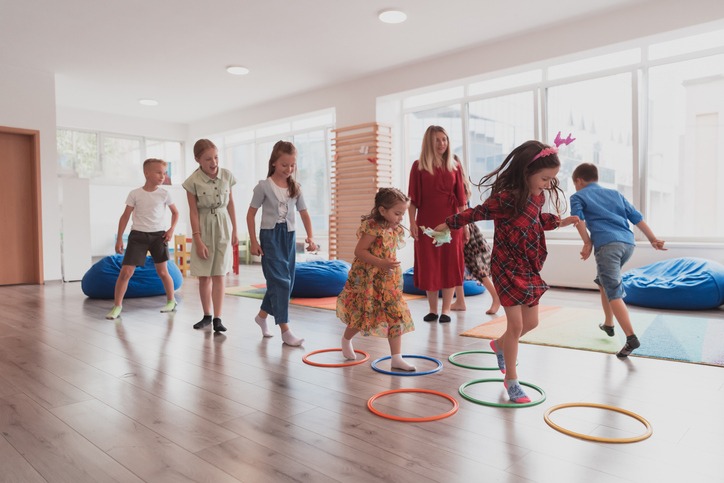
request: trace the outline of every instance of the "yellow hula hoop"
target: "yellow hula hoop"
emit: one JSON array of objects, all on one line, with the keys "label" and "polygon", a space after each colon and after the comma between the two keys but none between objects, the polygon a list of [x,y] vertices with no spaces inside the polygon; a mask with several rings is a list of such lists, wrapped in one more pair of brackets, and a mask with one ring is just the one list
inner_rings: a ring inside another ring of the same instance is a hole
[{"label": "yellow hula hoop", "polygon": [[[570,436],[585,440],[606,443],[630,443],[642,441],[648,438],[654,433],[651,424],[643,417],[631,411],[613,406],[603,404],[580,402],[575,403],[566,403],[557,405],[550,408],[544,413],[544,419],[547,424],[554,429]],[[609,438],[592,436],[572,431],[562,427],[553,422],[549,417],[551,413],[560,409],[574,407],[588,407],[614,411],[628,416],[642,423],[646,428],[646,433],[637,436],[626,438]]]}]

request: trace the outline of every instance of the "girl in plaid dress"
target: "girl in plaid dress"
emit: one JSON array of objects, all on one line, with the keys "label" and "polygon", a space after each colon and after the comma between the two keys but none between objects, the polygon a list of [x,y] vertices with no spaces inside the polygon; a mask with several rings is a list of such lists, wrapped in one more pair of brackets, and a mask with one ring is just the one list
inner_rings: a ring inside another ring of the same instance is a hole
[{"label": "girl in plaid dress", "polygon": [[562,219],[556,214],[542,212],[547,192],[554,208],[559,213],[565,212],[562,206],[563,191],[559,188],[556,176],[561,167],[556,148],[531,139],[513,150],[498,168],[483,178],[479,186],[490,187],[491,195],[483,204],[448,217],[445,223],[436,227],[435,231],[443,231],[448,228],[456,229],[479,220],[494,220],[495,228],[491,267],[491,274],[507,319],[506,332],[497,340],[490,341],[490,346],[497,355],[499,368],[505,375],[504,384],[512,403],[526,403],[530,401],[518,381],[516,366],[519,338],[538,325],[538,306],[540,298],[548,287],[539,274],[547,255],[544,231],[578,223],[578,217],[572,216]]}]

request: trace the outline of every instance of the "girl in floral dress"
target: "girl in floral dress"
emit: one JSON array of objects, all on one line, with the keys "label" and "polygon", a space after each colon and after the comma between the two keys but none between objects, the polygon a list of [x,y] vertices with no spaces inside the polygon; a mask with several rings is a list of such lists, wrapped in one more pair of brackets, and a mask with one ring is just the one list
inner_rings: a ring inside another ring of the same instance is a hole
[{"label": "girl in floral dress", "polygon": [[354,253],[355,257],[345,285],[337,300],[336,314],[347,326],[341,342],[344,357],[349,360],[356,359],[351,340],[357,333],[386,337],[390,344],[392,368],[407,371],[415,371],[416,367],[404,361],[401,354],[401,334],[415,330],[408,306],[403,298],[400,263],[396,258],[397,247],[404,243],[404,230],[400,224],[409,205],[409,198],[396,188],[381,188],[376,195],[374,206],[369,215],[364,216],[357,234],[359,239]]}]

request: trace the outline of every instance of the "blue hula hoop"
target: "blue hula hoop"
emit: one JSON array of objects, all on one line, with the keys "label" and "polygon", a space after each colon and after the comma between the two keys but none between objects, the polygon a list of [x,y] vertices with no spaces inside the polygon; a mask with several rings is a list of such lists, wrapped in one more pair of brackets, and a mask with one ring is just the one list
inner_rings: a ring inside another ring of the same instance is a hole
[{"label": "blue hula hoop", "polygon": [[404,371],[389,371],[378,368],[377,365],[380,361],[391,359],[391,356],[385,356],[374,360],[371,364],[372,369],[378,372],[389,375],[400,376],[419,376],[426,375],[438,372],[444,367],[441,361],[432,357],[420,355],[413,355],[403,354],[402,358],[414,358],[427,360],[435,362],[438,364],[436,368],[426,371],[402,372]]}]

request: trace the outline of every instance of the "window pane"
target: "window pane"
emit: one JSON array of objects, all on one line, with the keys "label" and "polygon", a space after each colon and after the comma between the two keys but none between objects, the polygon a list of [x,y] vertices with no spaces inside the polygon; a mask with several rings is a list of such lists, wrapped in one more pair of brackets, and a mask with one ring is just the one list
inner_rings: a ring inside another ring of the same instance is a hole
[{"label": "window pane", "polygon": [[142,168],[141,149],[141,139],[113,137],[104,135],[102,138],[102,151],[101,156],[103,168],[103,180],[111,183],[124,185],[128,184],[133,185],[137,184],[142,185],[145,181]]},{"label": "window pane", "polygon": [[464,90],[463,86],[458,86],[450,88],[439,90],[432,92],[408,97],[403,100],[403,108],[411,108],[426,105],[434,104],[446,101],[462,98],[464,94]]},{"label": "window pane", "polygon": [[[329,180],[329,174],[327,156],[327,146],[324,129],[299,135],[295,135],[293,143],[297,149],[297,181],[301,184],[308,211],[312,221],[313,233],[318,237],[326,237],[329,229],[329,209],[330,205]],[[298,238],[304,238],[305,233],[302,225],[298,232]]]},{"label": "window pane", "polygon": [[[481,178],[498,167],[512,149],[527,140],[534,138],[534,97],[532,91],[515,94],[472,102],[469,105],[469,119],[468,123],[469,133],[470,156],[467,162],[469,176],[473,183],[478,184]],[[478,204],[488,196],[472,186],[473,195],[471,201],[473,205]]]},{"label": "window pane", "polygon": [[647,183],[648,221],[659,238],[678,237],[695,238],[724,237],[724,192],[721,188],[724,178],[724,152],[721,148],[722,114],[724,107],[724,55],[656,67],[650,70],[649,106],[648,173]]},{"label": "window pane", "polygon": [[254,161],[254,143],[248,143],[227,147],[224,156],[226,164],[234,174],[237,184],[232,188],[233,192],[237,221],[237,228],[239,239],[244,239],[248,233],[248,229],[245,219],[248,207],[251,200],[253,190],[259,180],[266,177],[266,167],[261,171]]},{"label": "window pane", "polygon": [[633,171],[631,74],[621,74],[612,76],[554,87],[548,89],[548,108],[550,132],[545,142],[551,143],[559,129],[564,137],[570,132],[576,140],[568,146],[562,146],[558,155],[561,161],[561,167],[558,178],[567,200],[575,191],[571,178],[572,171],[579,163],[586,162],[597,165],[599,172],[599,185],[620,191],[629,201],[636,204],[632,197]]},{"label": "window pane", "polygon": [[177,185],[182,183],[185,179],[182,160],[182,154],[183,148],[182,143],[176,141],[146,140],[146,158],[156,158],[161,159],[167,162],[167,181],[163,184],[173,184]]},{"label": "window pane", "polygon": [[469,85],[468,90],[468,95],[473,96],[496,91],[513,89],[514,88],[541,82],[542,78],[542,70],[536,68],[536,70],[524,72],[516,74],[499,77],[475,83]]},{"label": "window pane", "polygon": [[409,172],[413,162],[418,159],[421,152],[422,140],[426,129],[431,125],[439,125],[446,130],[450,139],[450,148],[462,161],[463,157],[463,143],[461,105],[452,105],[444,107],[411,113],[405,115],[405,151],[406,155],[404,177],[405,185],[409,179]]},{"label": "window pane", "polygon": [[601,71],[618,67],[637,64],[641,61],[641,50],[638,48],[594,57],[590,57],[577,61],[553,66],[548,69],[548,79],[556,79]]},{"label": "window pane", "polygon": [[660,43],[651,45],[649,49],[649,59],[657,59],[679,55],[724,46],[724,29],[716,31]]},{"label": "window pane", "polygon": [[96,133],[92,133],[69,130],[57,129],[57,144],[59,172],[61,174],[75,173],[80,178],[90,178],[101,174],[101,166],[98,151],[98,137]]}]

